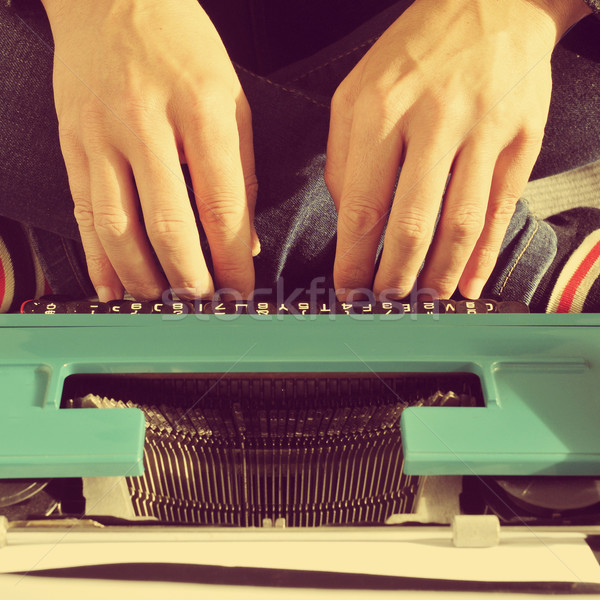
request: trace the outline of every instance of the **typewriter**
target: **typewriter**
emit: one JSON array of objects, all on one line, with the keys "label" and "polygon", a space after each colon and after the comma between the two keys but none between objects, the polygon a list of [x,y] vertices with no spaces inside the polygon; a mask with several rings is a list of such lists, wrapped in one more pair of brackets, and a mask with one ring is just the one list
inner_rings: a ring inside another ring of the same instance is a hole
[{"label": "typewriter", "polygon": [[[179,584],[313,588],[457,592],[600,593],[600,568],[594,557],[600,546],[600,315],[530,315],[523,304],[488,300],[467,301],[318,303],[133,301],[77,302],[52,298],[25,303],[21,315],[0,316],[0,544],[0,580],[35,575],[122,580],[109,569],[126,563],[130,579],[164,581],[165,554],[151,548],[169,547],[168,572],[183,568]],[[495,571],[466,574],[453,563],[456,552],[505,550],[539,545],[555,558],[562,543],[573,554],[549,575],[531,569],[507,582]],[[13,554],[26,543],[55,549],[48,556],[73,548],[88,549],[58,565],[43,558],[28,566]],[[88,543],[117,544],[137,549],[125,559],[91,558]],[[412,564],[425,546],[431,558],[424,572]],[[394,547],[408,553],[391,568],[384,559]],[[196,550],[180,558],[181,546]],[[239,557],[240,544],[253,549]]]}]

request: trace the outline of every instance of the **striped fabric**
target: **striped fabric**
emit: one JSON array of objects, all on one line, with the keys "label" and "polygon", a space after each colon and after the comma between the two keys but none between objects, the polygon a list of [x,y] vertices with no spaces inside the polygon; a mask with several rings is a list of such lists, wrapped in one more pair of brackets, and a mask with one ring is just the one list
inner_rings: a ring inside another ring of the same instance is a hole
[{"label": "striped fabric", "polygon": [[21,225],[8,219],[0,218],[0,313],[13,312],[18,312],[22,303],[27,300],[39,297],[50,291],[47,285],[41,266],[32,246],[28,231]]},{"label": "striped fabric", "polygon": [[12,262],[6,245],[3,239],[0,237],[0,313],[4,313],[8,311],[13,301],[14,295],[14,272]]},{"label": "striped fabric", "polygon": [[574,313],[583,311],[590,292],[600,278],[600,229],[589,234],[571,255],[565,264],[553,288],[547,307],[546,312]]},{"label": "striped fabric", "polygon": [[37,254],[34,250],[35,246],[32,240],[30,231],[27,229],[27,237],[32,251],[35,273],[35,287],[34,298],[38,298],[44,295],[51,294],[52,291],[46,279]]}]

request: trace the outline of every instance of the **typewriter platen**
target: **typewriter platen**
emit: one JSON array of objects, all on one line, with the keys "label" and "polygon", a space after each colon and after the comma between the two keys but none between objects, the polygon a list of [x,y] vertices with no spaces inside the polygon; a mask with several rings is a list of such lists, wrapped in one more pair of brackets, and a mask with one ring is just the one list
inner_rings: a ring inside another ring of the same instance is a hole
[{"label": "typewriter platen", "polygon": [[[0,477],[6,480],[2,512],[21,520],[43,515],[58,517],[84,513],[109,525],[108,515],[95,515],[90,482],[117,476],[130,499],[120,514],[148,524],[249,528],[315,528],[321,531],[356,525],[375,527],[410,522],[449,523],[456,514],[493,516],[504,526],[528,525],[596,527],[600,513],[600,315],[503,314],[499,305],[452,305],[388,307],[366,305],[322,311],[297,303],[289,315],[267,304],[254,310],[215,303],[192,312],[156,304],[119,303],[82,315],[89,307],[59,306],[54,314],[0,316],[0,405],[4,430],[0,442]],[[88,492],[77,487],[82,476]]]}]

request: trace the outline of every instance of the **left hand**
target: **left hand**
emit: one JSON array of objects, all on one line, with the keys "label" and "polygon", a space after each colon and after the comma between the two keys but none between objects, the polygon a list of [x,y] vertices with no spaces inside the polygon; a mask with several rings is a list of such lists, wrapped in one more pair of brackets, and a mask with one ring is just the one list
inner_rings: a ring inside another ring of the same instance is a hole
[{"label": "left hand", "polygon": [[[386,220],[399,166],[403,165],[389,216],[381,261],[373,286],[376,296],[403,298],[411,292],[423,260],[426,264],[419,278],[419,289],[429,288],[426,294],[446,299],[458,288],[465,297],[478,298],[493,268],[516,203],[527,182],[541,146],[551,93],[550,57],[555,44],[566,28],[590,11],[581,0],[507,0],[500,3],[487,0],[418,0],[386,31],[341,84],[333,97],[325,177],[338,211],[338,233],[334,277],[338,299],[347,299],[351,291],[372,286],[376,252]],[[434,229],[443,195],[444,200],[440,221]]]}]

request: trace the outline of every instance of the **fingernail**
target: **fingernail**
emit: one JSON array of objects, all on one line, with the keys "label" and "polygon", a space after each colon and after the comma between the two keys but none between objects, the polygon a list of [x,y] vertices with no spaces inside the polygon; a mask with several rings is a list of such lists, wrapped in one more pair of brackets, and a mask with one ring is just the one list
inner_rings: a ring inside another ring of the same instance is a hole
[{"label": "fingernail", "polygon": [[261,249],[261,245],[257,235],[254,232],[252,243],[252,256],[255,257],[260,253]]},{"label": "fingernail", "polygon": [[106,302],[120,298],[119,296],[112,288],[105,286],[98,286],[96,289],[97,294],[100,302]]}]

